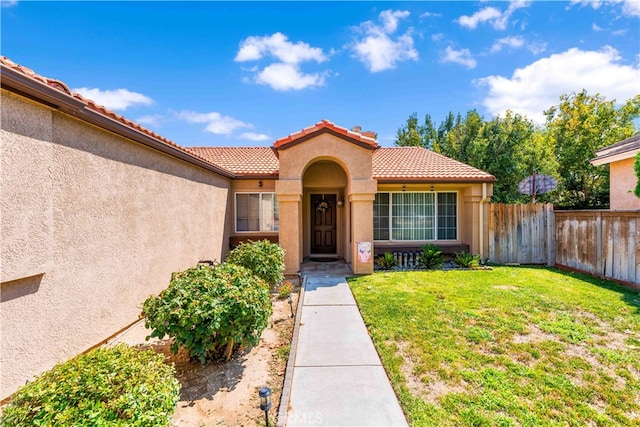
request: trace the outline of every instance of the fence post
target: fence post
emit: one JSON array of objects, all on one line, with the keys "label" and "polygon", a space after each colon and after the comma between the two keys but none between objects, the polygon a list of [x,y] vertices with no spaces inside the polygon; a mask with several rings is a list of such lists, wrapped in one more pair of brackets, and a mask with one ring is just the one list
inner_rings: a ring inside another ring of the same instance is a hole
[{"label": "fence post", "polygon": [[547,242],[547,258],[546,265],[551,267],[556,265],[556,221],[552,203],[545,204],[546,216],[546,230],[547,234],[546,238]]}]

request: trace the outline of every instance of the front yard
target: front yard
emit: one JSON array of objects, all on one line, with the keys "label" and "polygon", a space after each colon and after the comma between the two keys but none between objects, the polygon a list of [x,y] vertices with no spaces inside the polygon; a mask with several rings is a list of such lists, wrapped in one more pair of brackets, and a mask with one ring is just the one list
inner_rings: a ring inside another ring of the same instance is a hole
[{"label": "front yard", "polygon": [[609,282],[575,274],[540,268],[497,267],[493,270],[404,272],[382,273],[351,279],[350,284],[368,328],[409,421],[413,425],[633,425],[640,425],[640,293]]}]

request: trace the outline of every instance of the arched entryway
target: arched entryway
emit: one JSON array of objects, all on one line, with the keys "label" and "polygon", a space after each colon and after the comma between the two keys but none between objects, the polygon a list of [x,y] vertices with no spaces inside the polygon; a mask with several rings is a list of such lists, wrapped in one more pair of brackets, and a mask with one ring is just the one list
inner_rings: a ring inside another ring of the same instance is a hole
[{"label": "arched entryway", "polygon": [[346,237],[349,233],[347,221],[348,215],[348,207],[345,203],[345,195],[347,191],[348,183],[347,173],[342,166],[332,160],[320,159],[311,162],[305,170],[302,178],[303,190],[303,257],[316,256],[340,257],[348,259],[347,241]]}]

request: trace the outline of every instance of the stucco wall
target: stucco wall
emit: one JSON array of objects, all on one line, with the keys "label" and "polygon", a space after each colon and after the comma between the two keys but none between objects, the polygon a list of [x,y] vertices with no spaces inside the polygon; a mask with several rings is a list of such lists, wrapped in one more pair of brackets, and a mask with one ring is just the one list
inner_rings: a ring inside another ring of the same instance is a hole
[{"label": "stucco wall", "polygon": [[157,294],[168,285],[171,273],[193,266],[201,259],[223,259],[231,226],[228,179],[132,142],[3,90],[1,102],[1,177],[0,210],[2,226],[1,259],[0,353],[1,379],[0,397],[6,397],[27,380],[57,363],[89,348],[137,320],[142,302],[151,294]]},{"label": "stucco wall", "polygon": [[636,197],[633,192],[637,182],[637,178],[633,169],[634,157],[619,161],[610,163],[610,210],[635,210],[640,209],[640,198]]},{"label": "stucco wall", "polygon": [[[372,179],[372,151],[330,134],[324,133],[279,151],[280,169],[276,190],[280,204],[281,227],[280,232],[280,242],[286,251],[285,261],[286,265],[285,274],[294,274],[303,258],[308,238],[303,239],[305,214],[304,210],[309,208],[303,201],[303,190],[305,186],[313,184],[316,190],[326,189],[337,193],[337,188],[343,181],[342,173],[346,176],[345,201],[348,205],[342,214],[342,221],[349,224],[343,227],[345,232],[338,236],[338,245],[343,248],[347,261],[352,261],[352,270],[357,274],[365,274],[373,271],[373,262],[359,263],[355,255],[356,247],[355,241],[372,241],[372,204],[376,190],[376,181]],[[327,160],[335,171],[341,170],[340,177],[327,174],[322,177],[318,175],[322,171],[313,165]],[[351,220],[346,220],[351,215]]]}]

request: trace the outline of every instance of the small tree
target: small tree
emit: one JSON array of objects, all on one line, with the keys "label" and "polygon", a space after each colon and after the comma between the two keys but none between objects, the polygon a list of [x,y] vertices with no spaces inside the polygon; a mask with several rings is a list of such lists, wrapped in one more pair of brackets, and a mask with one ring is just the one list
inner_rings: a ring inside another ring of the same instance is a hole
[{"label": "small tree", "polygon": [[181,346],[187,350],[191,358],[197,358],[201,363],[218,358],[229,359],[236,347],[248,344],[256,345],[262,332],[266,328],[268,319],[272,312],[269,285],[245,268],[234,264],[223,263],[216,266],[199,266],[173,275],[169,287],[156,296],[152,296],[144,302],[142,314],[146,317],[145,322],[146,327],[152,329],[151,337],[161,338],[167,335],[175,339],[170,348],[175,354]]}]

